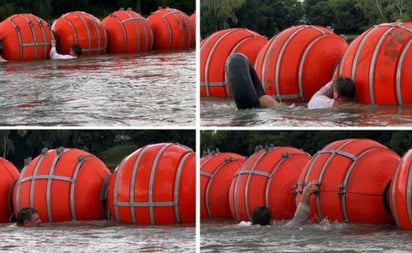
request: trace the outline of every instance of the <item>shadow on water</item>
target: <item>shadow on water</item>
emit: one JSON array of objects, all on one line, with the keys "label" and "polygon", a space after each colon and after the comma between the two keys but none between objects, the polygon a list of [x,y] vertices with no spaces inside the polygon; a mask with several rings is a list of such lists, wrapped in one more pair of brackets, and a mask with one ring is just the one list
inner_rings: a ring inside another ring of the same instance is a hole
[{"label": "shadow on water", "polygon": [[314,110],[308,110],[305,104],[291,104],[275,109],[259,109],[237,110],[234,102],[229,99],[207,98],[202,98],[200,108],[201,126],[237,126],[246,127],[250,126],[269,127],[334,127],[357,126],[412,126],[412,106],[388,106],[366,105],[355,104],[351,105],[347,105],[335,108]]},{"label": "shadow on water", "polygon": [[141,54],[115,55],[106,55],[80,58],[75,60],[50,60],[27,62],[9,62],[0,65],[0,108],[0,125],[4,126],[13,125],[94,126],[98,125],[113,126],[132,126],[146,124],[153,126],[194,126],[196,118],[196,94],[195,50],[175,52],[154,52]]}]

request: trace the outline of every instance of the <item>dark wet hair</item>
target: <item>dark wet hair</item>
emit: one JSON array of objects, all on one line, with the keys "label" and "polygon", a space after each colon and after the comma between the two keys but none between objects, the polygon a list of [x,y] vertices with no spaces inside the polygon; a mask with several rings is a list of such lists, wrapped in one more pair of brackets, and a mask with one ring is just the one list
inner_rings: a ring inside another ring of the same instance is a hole
[{"label": "dark wet hair", "polygon": [[39,212],[33,208],[27,207],[25,208],[20,209],[17,215],[16,220],[16,225],[19,226],[24,226],[24,222],[27,220],[31,220],[33,215]]},{"label": "dark wet hair", "polygon": [[343,77],[339,77],[335,82],[335,88],[339,96],[340,97],[344,99],[349,101],[353,101],[355,98],[355,85],[354,81],[349,78]]},{"label": "dark wet hair", "polygon": [[270,208],[266,206],[259,206],[261,207],[256,207],[253,212],[252,221],[252,223],[253,225],[258,224],[263,226],[272,224],[271,223],[271,221],[272,217]]},{"label": "dark wet hair", "polygon": [[77,44],[76,44],[72,46],[72,49],[73,51],[76,55],[78,57],[80,56],[82,52],[82,48]]}]

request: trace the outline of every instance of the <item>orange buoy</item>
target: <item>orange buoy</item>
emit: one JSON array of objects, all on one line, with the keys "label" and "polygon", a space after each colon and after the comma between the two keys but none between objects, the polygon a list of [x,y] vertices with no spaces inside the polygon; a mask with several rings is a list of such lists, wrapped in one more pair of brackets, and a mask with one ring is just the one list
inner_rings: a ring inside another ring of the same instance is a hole
[{"label": "orange buoy", "polygon": [[102,161],[93,155],[84,151],[77,149],[71,149],[60,148],[51,150],[44,149],[40,155],[26,165],[23,169],[17,181],[14,189],[13,198],[14,209],[17,211],[24,207],[34,207],[39,213],[43,222],[55,222],[79,220],[93,220],[105,218],[105,211],[100,197],[103,184],[106,178],[110,176],[110,172]]},{"label": "orange buoy", "polygon": [[25,61],[45,59],[49,58],[51,35],[50,29],[46,21],[31,14],[17,14],[9,17],[0,23],[0,39],[3,48],[2,53],[2,57],[7,60]]},{"label": "orange buoy", "polygon": [[122,160],[114,172],[109,186],[108,195],[108,206],[113,219],[124,222],[141,225],[163,225],[183,223],[193,223],[195,220],[195,196],[196,192],[195,188],[195,153],[187,147],[171,143],[160,143],[142,147]]},{"label": "orange buoy", "polygon": [[192,34],[194,34],[194,36],[192,36],[192,40],[190,44],[191,46],[189,47],[195,47],[196,43],[196,15],[194,12],[189,18],[190,24],[191,30],[192,28]]},{"label": "orange buoy", "polygon": [[204,40],[202,41],[200,51],[200,74],[201,84],[200,91],[202,97],[227,97],[232,95],[226,83],[225,72],[225,66],[227,58],[233,53],[241,53],[248,57],[249,61],[253,65],[258,54],[262,47],[267,43],[267,39],[255,32],[242,28],[234,28],[230,29],[227,29],[216,32]]},{"label": "orange buoy", "polygon": [[63,15],[54,22],[52,26],[52,30],[59,44],[58,52],[62,54],[69,54],[70,48],[77,43],[82,49],[82,55],[96,55],[103,54],[106,52],[108,40],[106,32],[100,20],[88,13],[81,11],[73,11],[75,12],[70,12]]},{"label": "orange buoy", "polygon": [[153,45],[153,33],[150,25],[144,17],[133,11],[129,10],[123,11],[124,10],[114,12],[102,20],[102,23],[107,33],[108,39],[107,53],[127,53],[148,51],[152,49]]},{"label": "orange buoy", "polygon": [[200,161],[201,177],[200,188],[201,186],[201,218],[230,218],[231,214],[229,204],[229,191],[231,182],[233,177],[245,161],[245,157],[234,153],[225,152],[221,153],[209,154],[202,157]]},{"label": "orange buoy", "polygon": [[276,220],[291,219],[296,209],[295,197],[293,189],[303,168],[310,159],[310,157],[307,153],[292,147],[275,147],[273,148],[266,148],[256,152],[250,157],[247,160],[233,178],[230,188],[229,195],[229,200],[232,217],[236,220],[251,220],[254,208],[265,205],[271,209],[272,213],[272,218]]},{"label": "orange buoy", "polygon": [[412,184],[411,172],[412,164],[412,150],[409,150],[402,158],[397,169],[392,183],[391,184],[389,196],[390,202],[390,206],[392,213],[397,225],[403,229],[407,229],[408,230],[412,229],[412,198],[411,194]]},{"label": "orange buoy", "polygon": [[364,139],[348,139],[336,141],[331,143],[315,154],[310,162],[304,169],[299,177],[298,185],[297,189],[300,194],[296,197],[299,201],[304,186],[311,181],[318,181],[320,184],[320,193],[311,199],[311,220],[321,220],[325,218],[331,221],[354,223],[377,224],[389,224],[394,222],[389,209],[389,203],[385,203],[385,195],[389,188],[390,183],[393,177],[400,158],[397,154],[381,144],[372,140]]},{"label": "orange buoy", "polygon": [[19,176],[19,172],[15,166],[10,162],[4,158],[0,157],[0,213],[0,222],[8,222],[10,217],[13,212],[12,197],[11,193],[13,192],[13,187],[16,181]]},{"label": "orange buoy", "polygon": [[255,66],[257,73],[261,80],[267,95],[275,96],[279,101],[296,102],[305,102],[309,101],[313,94],[324,85],[331,80],[336,65],[344,53],[347,47],[347,43],[340,37],[324,27],[316,26],[301,25],[289,28],[274,36],[260,52],[256,60]]},{"label": "orange buoy", "polygon": [[195,37],[195,35],[191,28],[189,17],[183,12],[179,10],[170,8],[160,9],[150,15],[147,19],[152,28],[154,36],[154,49],[186,49],[191,47],[191,43]]},{"label": "orange buoy", "polygon": [[361,103],[368,104],[393,105],[412,104],[412,76],[408,73],[412,66],[412,23],[387,23],[374,26],[362,34],[353,41],[348,48],[343,57],[340,69],[340,75],[349,77],[356,82],[356,100]]}]

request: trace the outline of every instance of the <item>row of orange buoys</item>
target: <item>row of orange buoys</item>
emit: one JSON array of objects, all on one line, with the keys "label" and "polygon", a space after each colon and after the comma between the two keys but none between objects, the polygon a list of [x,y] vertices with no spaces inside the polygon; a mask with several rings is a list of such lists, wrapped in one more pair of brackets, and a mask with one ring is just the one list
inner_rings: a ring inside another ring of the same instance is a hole
[{"label": "row of orange buoys", "polygon": [[8,60],[17,60],[24,61],[44,59],[48,59],[52,37],[58,41],[58,52],[62,54],[68,54],[72,45],[77,44],[82,48],[82,55],[97,55],[106,53],[130,53],[161,49],[186,49],[195,47],[195,14],[189,16],[177,9],[165,8],[152,13],[147,19],[132,10],[120,10],[112,13],[101,21],[92,15],[82,11],[69,12],[54,21],[50,29],[46,21],[31,14],[15,14],[0,23],[0,40],[2,44],[2,57]]},{"label": "row of orange buoys", "polygon": [[369,139],[347,139],[333,142],[327,145],[312,157],[303,151],[292,147],[261,147],[248,158],[232,153],[209,152],[201,158],[201,218],[232,218],[238,221],[243,220],[250,220],[255,207],[265,205],[272,209],[272,217],[276,220],[292,219],[296,208],[296,202],[300,199],[303,187],[311,181],[317,181],[321,184],[320,193],[310,200],[311,209],[310,220],[317,221],[324,219],[341,222],[372,224],[390,224],[395,223],[403,229],[412,229],[412,179],[411,174],[412,152],[408,152],[402,159],[394,152],[381,144]]},{"label": "row of orange buoys", "polygon": [[385,23],[371,28],[362,34],[348,45],[342,38],[325,28],[318,26],[300,25],[289,28],[281,32],[268,41],[257,33],[240,28],[218,31],[202,41],[201,46],[200,81],[202,97],[226,97],[232,95],[226,83],[224,69],[225,63],[229,55],[233,53],[244,53],[255,67],[259,77],[262,81],[266,94],[271,95],[281,101],[292,102],[307,102],[316,91],[330,80],[337,66],[340,75],[353,79],[356,84],[356,100],[361,103],[368,104],[382,104],[393,105],[412,104],[412,89],[410,85],[412,78],[408,71],[412,66],[412,23]]},{"label": "row of orange buoys", "polygon": [[[121,222],[142,225],[160,225],[190,223],[195,222],[195,153],[188,147],[173,143],[159,143],[142,147],[123,159],[112,175],[103,162],[93,155],[82,150],[70,148],[61,148],[50,150],[44,149],[40,155],[27,163],[20,174],[13,164],[2,158],[0,160],[0,169],[2,177],[0,179],[0,222],[7,222],[12,214],[16,214],[21,207],[33,207],[38,211],[43,222],[53,222],[91,220],[110,218]],[[111,216],[107,216],[108,209]]]}]

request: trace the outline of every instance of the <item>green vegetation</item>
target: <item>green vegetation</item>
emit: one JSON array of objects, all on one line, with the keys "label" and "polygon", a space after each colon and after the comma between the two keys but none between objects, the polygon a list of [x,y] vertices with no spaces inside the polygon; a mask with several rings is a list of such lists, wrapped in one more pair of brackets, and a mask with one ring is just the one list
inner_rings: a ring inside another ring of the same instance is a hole
[{"label": "green vegetation", "polygon": [[113,12],[122,8],[126,9],[129,8],[140,13],[144,16],[148,16],[149,15],[160,7],[168,7],[178,9],[190,15],[195,11],[195,1],[179,0],[99,0],[78,0],[74,1],[60,0],[42,0],[32,1],[18,0],[14,1],[4,0],[0,0],[0,21],[14,14],[23,13],[31,13],[48,21],[55,19],[66,13],[73,11],[85,11],[101,19]]},{"label": "green vegetation", "polygon": [[408,21],[412,19],[412,0],[306,0],[302,1],[296,0],[239,0],[235,1],[227,0],[201,0],[201,31],[202,39],[217,31],[222,29],[238,27],[248,28],[257,32],[270,38],[280,31],[294,25],[306,24],[319,25],[332,28],[337,34],[357,34],[361,33],[373,25],[386,22],[403,21]]},{"label": "green vegetation", "polygon": [[121,159],[139,148],[149,144],[164,143],[178,143],[187,146],[195,151],[195,130],[177,130],[173,131],[163,130],[0,130],[0,148],[2,156],[14,164],[18,169],[22,169],[25,159],[29,157],[33,158],[38,156],[43,148],[54,149],[60,147],[81,149],[95,155],[107,163],[108,168],[113,169],[117,166]]},{"label": "green vegetation", "polygon": [[209,150],[213,151],[217,149],[221,152],[232,152],[246,156],[250,156],[255,152],[255,148],[260,145],[265,146],[289,146],[301,149],[312,155],[328,144],[334,141],[351,138],[365,138],[374,140],[386,146],[396,152],[401,156],[411,148],[412,138],[412,131],[301,131],[293,131],[201,131],[201,152]]},{"label": "green vegetation", "polygon": [[116,146],[107,150],[104,151],[99,154],[95,155],[100,158],[106,165],[112,172],[119,164],[120,164],[121,160],[139,148],[134,145],[124,145],[120,146]]}]

